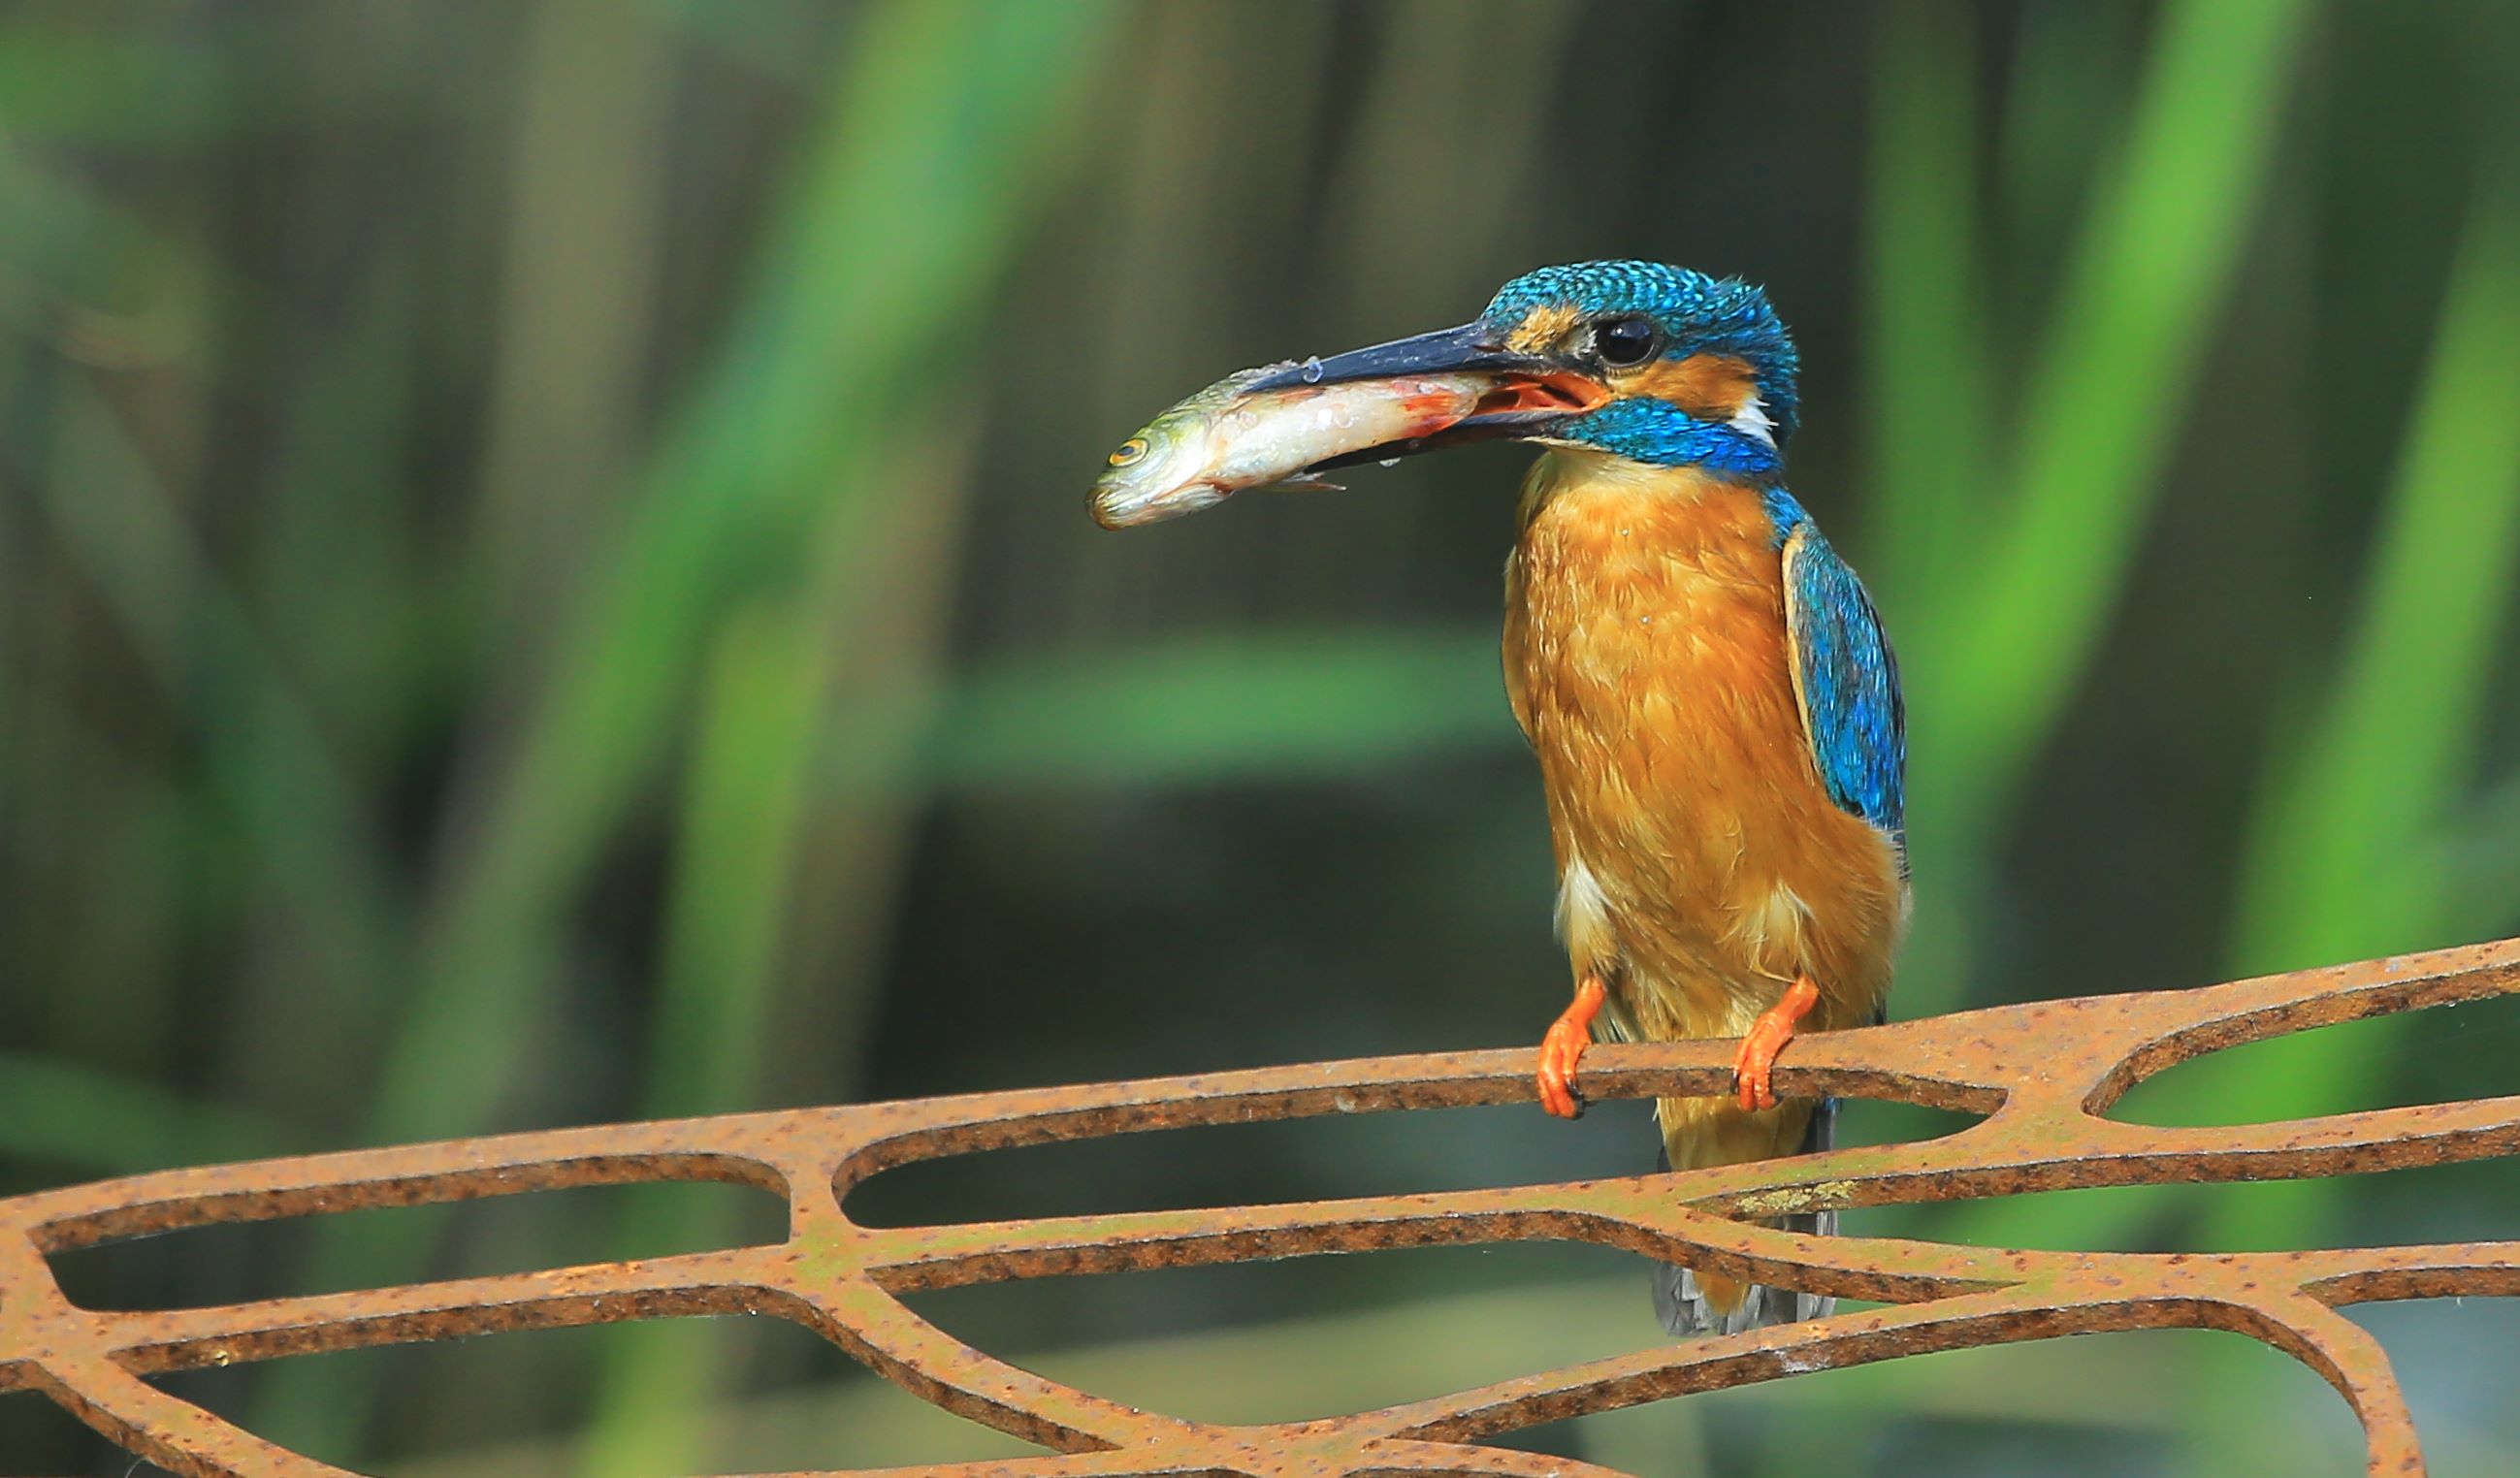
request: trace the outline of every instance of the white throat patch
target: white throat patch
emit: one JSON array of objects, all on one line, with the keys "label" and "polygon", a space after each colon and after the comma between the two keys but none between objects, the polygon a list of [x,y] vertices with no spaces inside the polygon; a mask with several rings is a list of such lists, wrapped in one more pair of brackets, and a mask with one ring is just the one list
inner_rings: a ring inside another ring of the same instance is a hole
[{"label": "white throat patch", "polygon": [[1763,399],[1753,392],[1743,403],[1727,424],[1732,428],[1756,440],[1773,449],[1776,445],[1773,434],[1775,424],[1766,412]]}]

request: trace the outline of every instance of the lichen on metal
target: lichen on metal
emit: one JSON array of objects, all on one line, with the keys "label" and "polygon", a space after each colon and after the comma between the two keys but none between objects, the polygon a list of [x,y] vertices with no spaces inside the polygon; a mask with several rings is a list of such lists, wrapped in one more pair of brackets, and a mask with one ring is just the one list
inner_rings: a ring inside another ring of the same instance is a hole
[{"label": "lichen on metal", "polygon": [[[892,1165],[984,1149],[1172,1127],[1522,1101],[1533,1097],[1527,1051],[1357,1060],[1162,1080],[540,1133],[157,1174],[0,1200],[0,1389],[37,1390],[137,1456],[193,1478],[328,1478],[342,1471],[262,1441],[148,1381],[161,1371],[505,1330],[706,1314],[767,1313],[806,1326],[921,1399],[1050,1450],[1041,1456],[934,1467],[963,1478],[1160,1474],[1604,1474],[1569,1459],[1484,1446],[1481,1439],[1580,1414],[1905,1355],[2110,1330],[2201,1326],[2245,1333],[2302,1361],[2344,1395],[2366,1432],[2369,1472],[2421,1473],[2422,1456],[2403,1394],[2378,1343],[2337,1310],[2368,1301],[2520,1293],[2520,1242],[2207,1254],[2096,1254],[1800,1235],[1734,1219],[1792,1208],[1936,1201],[2101,1186],[2339,1176],[2520,1151],[2520,1097],[2450,1102],[2229,1128],[2151,1128],[2103,1116],[2135,1081],[2210,1051],[2351,1019],[2520,992],[2520,940],[2188,990],[2027,1004],[1805,1038],[1778,1063],[1779,1091],[1893,1099],[1985,1115],[1948,1138],[1679,1174],[1318,1202],[921,1227],[862,1227],[841,1209],[849,1188]],[[1278,1425],[1226,1427],[1148,1411],[1052,1381],[966,1347],[901,1304],[899,1294],[969,1283],[1385,1248],[1546,1238],[1608,1244],[1719,1272],[1889,1306],[1602,1359],[1378,1411]],[[176,1228],[658,1180],[739,1182],[786,1196],[791,1232],[778,1244],[209,1308],[119,1313],[74,1306],[53,1278],[50,1253]],[[1599,1047],[1586,1058],[1584,1088],[1595,1098],[1715,1093],[1727,1087],[1729,1043]]]}]

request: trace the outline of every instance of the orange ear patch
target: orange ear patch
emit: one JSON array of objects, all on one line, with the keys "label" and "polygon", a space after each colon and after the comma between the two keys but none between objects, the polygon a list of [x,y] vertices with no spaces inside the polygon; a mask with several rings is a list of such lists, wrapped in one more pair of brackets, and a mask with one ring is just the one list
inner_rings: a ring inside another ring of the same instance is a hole
[{"label": "orange ear patch", "polygon": [[1625,379],[1619,386],[1624,393],[1652,395],[1678,407],[1698,421],[1729,422],[1757,394],[1754,372],[1745,360],[1727,355],[1699,354],[1677,360],[1657,360]]},{"label": "orange ear patch", "polygon": [[1507,347],[1518,353],[1537,355],[1555,347],[1576,325],[1580,316],[1572,306],[1561,304],[1545,304],[1535,308],[1507,335]]}]

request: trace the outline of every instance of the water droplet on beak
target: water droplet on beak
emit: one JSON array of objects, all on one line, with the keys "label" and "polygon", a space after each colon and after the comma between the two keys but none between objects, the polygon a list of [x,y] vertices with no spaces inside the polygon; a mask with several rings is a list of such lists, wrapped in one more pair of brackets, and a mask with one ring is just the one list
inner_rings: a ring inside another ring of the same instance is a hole
[{"label": "water droplet on beak", "polygon": [[1324,373],[1322,362],[1318,356],[1308,356],[1300,371],[1300,378],[1305,383],[1316,384],[1321,382]]}]

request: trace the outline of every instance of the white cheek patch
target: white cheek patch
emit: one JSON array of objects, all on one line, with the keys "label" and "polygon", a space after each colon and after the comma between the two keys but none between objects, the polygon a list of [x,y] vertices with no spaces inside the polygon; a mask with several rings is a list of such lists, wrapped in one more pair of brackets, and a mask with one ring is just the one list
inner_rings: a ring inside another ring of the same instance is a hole
[{"label": "white cheek patch", "polygon": [[1775,445],[1774,434],[1775,424],[1766,412],[1763,399],[1754,392],[1743,403],[1727,424],[1732,429],[1750,437],[1773,449]]}]

